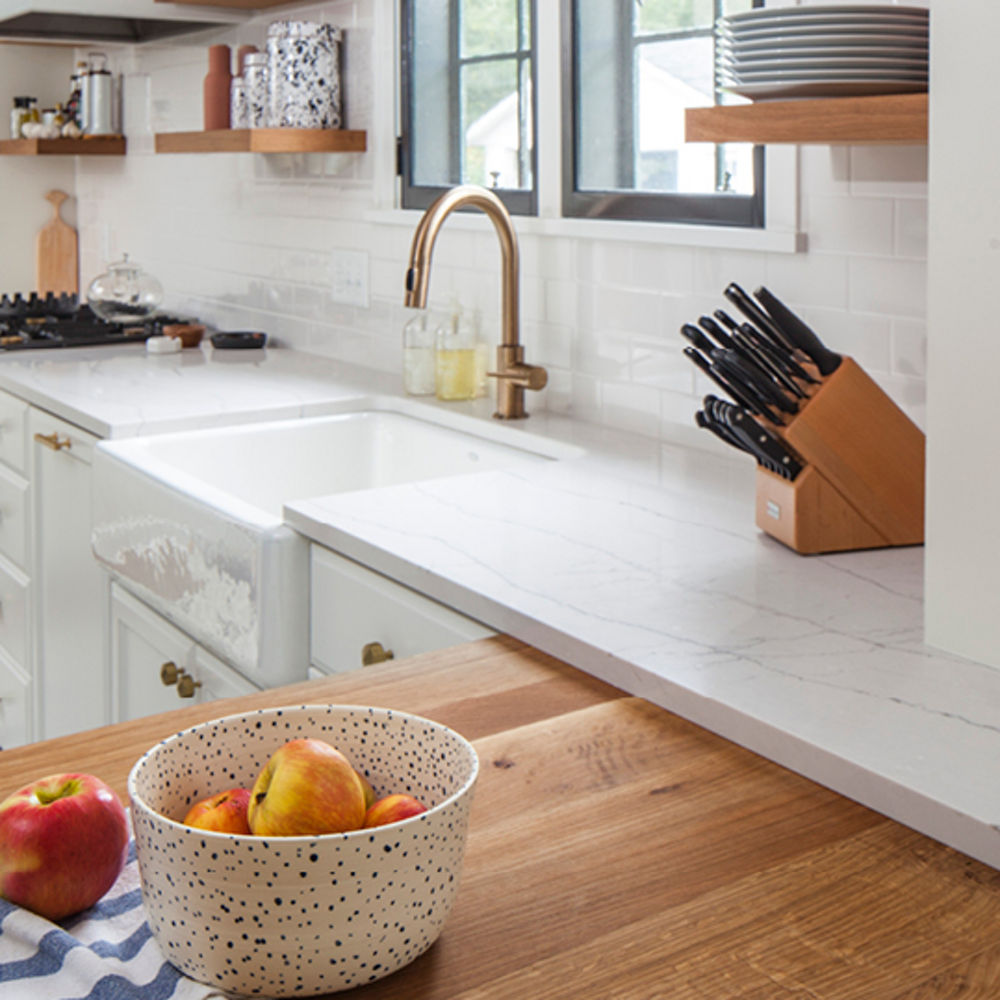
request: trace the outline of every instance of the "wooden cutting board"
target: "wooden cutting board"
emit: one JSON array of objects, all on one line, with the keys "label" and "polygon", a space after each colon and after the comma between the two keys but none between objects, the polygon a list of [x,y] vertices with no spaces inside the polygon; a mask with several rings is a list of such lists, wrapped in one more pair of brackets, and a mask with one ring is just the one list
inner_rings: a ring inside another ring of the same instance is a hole
[{"label": "wooden cutting board", "polygon": [[40,294],[50,292],[79,294],[78,261],[78,236],[76,230],[61,218],[60,211],[62,204],[70,196],[59,190],[51,190],[44,196],[53,206],[53,216],[39,233],[37,241],[37,260],[36,265],[37,289]]}]

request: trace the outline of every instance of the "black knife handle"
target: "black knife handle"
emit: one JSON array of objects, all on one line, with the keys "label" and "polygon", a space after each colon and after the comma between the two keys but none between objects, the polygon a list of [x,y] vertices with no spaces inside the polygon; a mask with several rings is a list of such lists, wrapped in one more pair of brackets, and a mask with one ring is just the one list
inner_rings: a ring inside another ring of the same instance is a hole
[{"label": "black knife handle", "polygon": [[693,348],[685,347],[683,352],[703,373],[732,398],[744,406],[753,413],[766,416],[771,422],[779,423],[783,422],[769,407],[746,393],[745,389],[735,385],[716,369],[715,365]]},{"label": "black knife handle", "polygon": [[736,332],[733,336],[734,341],[742,349],[751,356],[760,368],[783,386],[786,390],[799,399],[805,398],[806,394],[794,381],[786,371],[783,365],[772,357],[741,330]]},{"label": "black knife handle", "polygon": [[681,334],[693,344],[695,348],[710,356],[712,351],[716,349],[717,345],[710,340],[699,328],[689,323],[684,323],[680,329]]},{"label": "black knife handle", "polygon": [[780,365],[787,375],[800,379],[808,384],[819,385],[820,381],[807,372],[794,358],[791,351],[779,347],[762,335],[752,324],[745,323],[740,326],[740,332],[763,353],[769,357],[775,363]]},{"label": "black knife handle", "polygon": [[718,350],[713,352],[712,359],[727,377],[739,378],[741,382],[748,385],[763,398],[786,413],[793,414],[798,412],[798,406],[789,399],[786,393],[772,381],[770,377],[755,366],[746,364],[737,353]]},{"label": "black knife handle", "polygon": [[737,283],[731,282],[722,293],[731,302],[760,330],[777,344],[791,350],[794,346],[778,326]]},{"label": "black knife handle", "polygon": [[828,349],[810,327],[803,322],[800,318],[764,287],[759,287],[754,294],[795,347],[800,348],[816,365],[822,375],[830,375],[840,364],[842,359],[840,355]]},{"label": "black knife handle", "polygon": [[708,335],[712,337],[719,346],[725,349],[732,349],[734,345],[733,341],[729,334],[717,323],[711,317],[705,316],[701,316],[698,320],[698,324]]}]

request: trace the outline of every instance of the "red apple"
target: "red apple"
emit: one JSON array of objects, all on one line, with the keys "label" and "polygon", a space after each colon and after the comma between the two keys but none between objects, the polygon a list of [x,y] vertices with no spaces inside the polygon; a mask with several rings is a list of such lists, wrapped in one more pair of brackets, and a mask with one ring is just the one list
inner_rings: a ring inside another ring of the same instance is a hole
[{"label": "red apple", "polygon": [[129,834],[125,809],[115,792],[101,780],[89,774],[69,773],[44,777],[18,791],[0,803],[0,895],[54,922],[92,906],[111,888],[125,864]]},{"label": "red apple", "polygon": [[346,757],[328,743],[314,738],[300,738],[289,741],[273,753],[254,784],[248,809],[249,826],[253,834],[263,836],[317,835],[360,829],[365,815],[365,794],[360,778]]},{"label": "red apple", "polygon": [[183,821],[187,825],[207,831],[247,835],[251,833],[247,817],[248,809],[251,793],[248,788],[234,788],[202,800],[190,808]]},{"label": "red apple", "polygon": [[367,778],[359,770],[357,773],[363,787],[365,798],[365,809],[367,810],[374,802],[376,798],[374,790]]},{"label": "red apple", "polygon": [[403,793],[395,793],[384,797],[374,802],[366,812],[363,825],[366,828],[384,825],[400,821],[409,817],[417,815],[426,811],[426,807],[414,797]]}]

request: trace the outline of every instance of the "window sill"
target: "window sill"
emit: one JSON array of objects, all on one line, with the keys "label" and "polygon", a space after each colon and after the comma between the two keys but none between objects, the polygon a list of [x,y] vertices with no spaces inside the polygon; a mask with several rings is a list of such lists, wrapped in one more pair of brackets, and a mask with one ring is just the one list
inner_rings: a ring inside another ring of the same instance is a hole
[{"label": "window sill", "polygon": [[[702,226],[665,223],[586,219],[548,218],[517,216],[514,221],[518,233],[526,236],[638,242],[677,246],[784,253],[796,253],[806,250],[806,235],[801,232],[718,226]],[[370,211],[364,214],[365,221],[377,225],[389,225],[415,228],[423,213],[415,210],[387,209]],[[472,231],[486,230],[492,225],[483,214],[455,213],[448,220],[449,227]]]}]

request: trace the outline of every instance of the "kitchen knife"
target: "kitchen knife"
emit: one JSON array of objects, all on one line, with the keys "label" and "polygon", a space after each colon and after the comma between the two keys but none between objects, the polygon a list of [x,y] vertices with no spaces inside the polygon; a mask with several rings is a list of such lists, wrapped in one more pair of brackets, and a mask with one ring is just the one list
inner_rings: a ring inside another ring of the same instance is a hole
[{"label": "kitchen knife", "polygon": [[[738,328],[740,332],[763,353],[784,370],[787,375],[801,380],[809,384],[820,385],[820,380],[816,379],[799,364],[792,352],[775,344],[764,336],[751,323],[744,323]],[[804,354],[800,355],[805,358]]]},{"label": "kitchen knife", "polygon": [[681,334],[693,344],[693,346],[706,355],[710,357],[713,351],[717,349],[717,345],[710,340],[699,328],[690,323],[686,323],[681,326],[680,330]]},{"label": "kitchen knife", "polygon": [[720,350],[713,352],[712,361],[730,381],[737,380],[743,385],[750,387],[759,397],[788,414],[798,413],[798,406],[788,398],[787,394],[768,377],[753,365],[749,364],[734,351]]},{"label": "kitchen knife", "polygon": [[701,316],[698,320],[699,326],[714,339],[721,348],[732,349],[734,345],[731,337],[721,326],[710,317],[706,316]]},{"label": "kitchen knife", "polygon": [[773,359],[759,346],[753,343],[744,331],[740,330],[733,334],[733,340],[745,353],[752,357],[759,368],[799,399],[805,398],[806,394],[785,371],[783,365]]},{"label": "kitchen knife", "polygon": [[772,431],[762,425],[740,407],[720,401],[719,405],[713,407],[713,416],[718,422],[725,423],[758,459],[759,463],[782,477],[792,480],[801,472],[803,465],[798,456]]},{"label": "kitchen knife", "polygon": [[822,375],[827,376],[837,369],[842,359],[840,355],[828,349],[810,327],[803,322],[800,318],[764,287],[759,287],[754,294],[793,346],[802,350],[816,365]]},{"label": "kitchen knife", "polygon": [[720,309],[716,309],[713,313],[717,320],[730,331],[734,331],[738,329],[740,324],[724,310]]},{"label": "kitchen knife", "polygon": [[775,423],[782,424],[783,420],[763,401],[745,387],[739,384],[733,384],[714,364],[692,347],[685,347],[682,352],[709,378],[733,399],[739,403],[752,413],[760,414]]},{"label": "kitchen knife", "polygon": [[704,411],[700,410],[695,413],[695,421],[699,427],[709,430],[724,442],[742,451],[750,453],[747,445],[726,426],[719,423]]},{"label": "kitchen knife", "polygon": [[727,286],[723,293],[763,334],[776,343],[788,349],[793,349],[795,345],[790,342],[786,336],[775,323],[747,293],[737,283],[733,282]]}]

